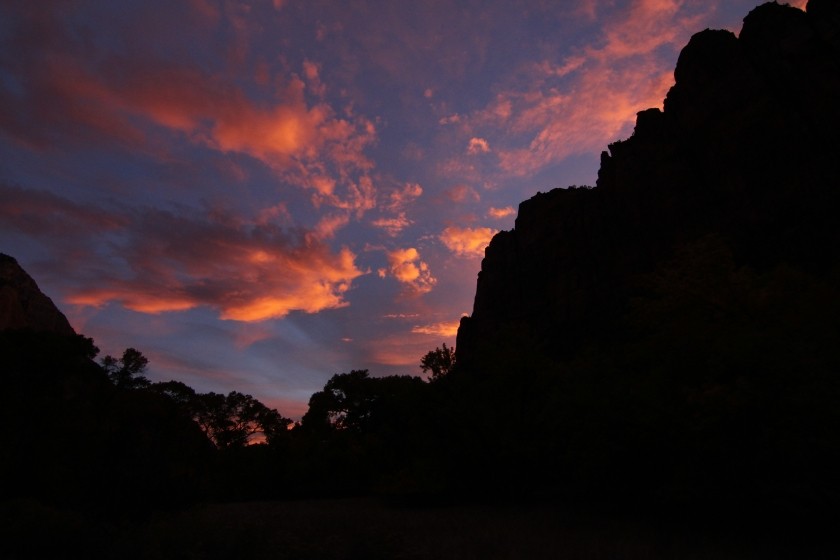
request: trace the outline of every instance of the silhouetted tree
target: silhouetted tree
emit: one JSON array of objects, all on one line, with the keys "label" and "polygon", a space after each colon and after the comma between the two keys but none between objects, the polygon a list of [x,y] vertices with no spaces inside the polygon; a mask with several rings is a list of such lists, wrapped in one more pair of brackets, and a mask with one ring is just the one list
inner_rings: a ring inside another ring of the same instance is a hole
[{"label": "silhouetted tree", "polygon": [[269,441],[277,437],[292,424],[292,420],[282,417],[277,410],[269,408],[252,396],[233,391],[227,395],[219,394],[213,392],[195,395],[191,405],[193,417],[211,441],[220,449],[243,447],[261,434]]},{"label": "silhouetted tree", "polygon": [[422,357],[420,367],[424,373],[431,372],[430,380],[435,381],[445,376],[454,368],[456,361],[456,356],[454,348],[447,347],[446,343],[443,343],[442,347],[438,347],[434,350],[429,352]]},{"label": "silhouetted tree", "polygon": [[149,387],[154,391],[160,393],[176,403],[186,408],[191,412],[191,407],[196,398],[197,393],[193,389],[182,382],[171,380],[172,381],[154,383]]},{"label": "silhouetted tree", "polygon": [[133,348],[128,348],[123,353],[122,357],[118,358],[108,355],[101,359],[101,364],[111,381],[119,388],[130,389],[146,388],[150,386],[150,381],[143,375],[148,363],[148,359],[140,352]]},{"label": "silhouetted tree", "polygon": [[323,390],[312,395],[309,405],[309,409],[303,418],[303,425],[308,428],[331,427],[338,429],[361,429],[365,421],[370,415],[372,403],[376,396],[371,390],[371,384],[368,370],[353,370],[349,373],[336,374],[328,381]]}]

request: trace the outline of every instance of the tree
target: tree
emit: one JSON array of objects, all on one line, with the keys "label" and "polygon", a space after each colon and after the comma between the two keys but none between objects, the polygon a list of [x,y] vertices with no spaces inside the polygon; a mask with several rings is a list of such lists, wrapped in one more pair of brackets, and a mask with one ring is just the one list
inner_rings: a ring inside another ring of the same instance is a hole
[{"label": "tree", "polygon": [[455,349],[448,347],[444,342],[442,348],[439,347],[434,350],[429,352],[422,357],[420,367],[424,373],[431,372],[430,380],[435,381],[440,379],[450,373],[454,367],[456,362],[456,358]]},{"label": "tree", "polygon": [[149,360],[139,351],[133,348],[128,348],[123,353],[122,357],[118,359],[107,354],[101,361],[102,366],[112,383],[120,388],[129,389],[147,388],[151,385],[150,381],[143,375]]},{"label": "tree", "polygon": [[368,370],[353,370],[349,373],[336,374],[328,381],[323,390],[315,393],[310,399],[309,408],[303,419],[303,425],[308,428],[321,428],[330,426],[339,429],[359,429],[370,414],[370,403],[375,398],[370,389],[371,379]]},{"label": "tree", "polygon": [[196,394],[191,406],[193,417],[211,441],[220,449],[242,447],[250,443],[261,434],[270,443],[286,431],[293,422],[289,419],[282,417],[276,409],[271,409],[250,395],[233,391],[226,395],[214,393]]},{"label": "tree", "polygon": [[172,380],[167,382],[159,382],[151,385],[150,389],[167,397],[174,402],[179,405],[190,410],[197,395],[194,389],[179,381]]}]

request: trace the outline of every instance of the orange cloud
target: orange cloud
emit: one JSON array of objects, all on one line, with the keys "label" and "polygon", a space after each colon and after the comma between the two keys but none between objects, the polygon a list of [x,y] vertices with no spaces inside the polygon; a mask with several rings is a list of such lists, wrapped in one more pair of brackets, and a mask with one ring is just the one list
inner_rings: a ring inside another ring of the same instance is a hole
[{"label": "orange cloud", "polygon": [[431,324],[414,326],[411,331],[413,333],[420,334],[433,335],[447,337],[454,337],[457,333],[461,321],[460,321],[435,323]]},{"label": "orange cloud", "polygon": [[[308,59],[302,63],[301,78],[289,70],[274,70],[272,95],[257,98],[226,74],[212,72],[188,63],[168,61],[148,52],[89,57],[84,47],[40,39],[37,62],[24,60],[13,69],[21,74],[11,76],[25,89],[20,96],[5,96],[0,111],[3,132],[23,142],[43,149],[58,142],[120,144],[169,158],[168,143],[183,140],[223,153],[243,153],[264,163],[286,182],[322,194],[319,202],[363,212],[370,208],[370,196],[359,196],[365,176],[374,166],[364,152],[378,138],[374,122],[347,109],[340,113],[322,99],[326,88],[321,79],[319,64]],[[272,70],[254,62],[254,68],[266,76]],[[196,14],[205,13],[198,9],[206,3],[196,2]]]},{"label": "orange cloud", "polygon": [[512,215],[516,214],[516,211],[513,207],[509,206],[508,207],[500,208],[490,207],[488,211],[488,216],[494,218],[498,219],[505,218]]},{"label": "orange cloud", "polygon": [[346,189],[342,196],[335,195],[331,192],[325,192],[320,190],[312,195],[312,201],[316,208],[326,205],[355,212],[357,217],[361,217],[365,212],[376,207],[377,196],[377,192],[370,177],[364,174],[355,181],[349,180],[346,185]]},{"label": "orange cloud", "polygon": [[484,256],[484,250],[497,231],[489,228],[465,228],[449,227],[444,230],[440,236],[441,241],[453,252],[457,255],[463,257],[473,257]]},{"label": "orange cloud", "polygon": [[62,240],[57,250],[76,250],[80,246],[90,247],[89,254],[102,254],[99,264],[87,257],[87,271],[80,272],[77,285],[68,287],[66,301],[74,305],[99,307],[113,301],[138,312],[154,314],[206,307],[217,308],[220,318],[248,322],[282,317],[293,311],[312,313],[347,305],[344,296],[355,279],[363,274],[355,265],[355,255],[347,247],[334,251],[323,241],[345,218],[326,218],[316,230],[286,230],[270,222],[252,221],[218,212],[199,212],[180,209],[179,214],[149,209],[139,211],[91,206],[82,207],[55,195],[0,186],[0,223],[4,229],[25,234],[30,239]]},{"label": "orange cloud", "polygon": [[251,221],[217,211],[177,215],[158,210],[127,211],[122,209],[80,205],[52,194],[0,185],[0,223],[3,229],[41,239],[51,247],[62,247],[66,258],[81,247],[102,259],[98,266],[95,259],[80,273],[79,286],[68,289],[67,303],[74,305],[100,307],[112,301],[137,312],[154,314],[206,307],[217,308],[220,318],[248,322],[282,317],[293,311],[312,313],[347,305],[344,296],[354,280],[363,274],[355,265],[355,255],[346,247],[335,252],[323,241],[347,219],[341,216],[325,218],[316,230],[290,232],[260,218]]},{"label": "orange cloud", "polygon": [[401,283],[405,284],[416,294],[423,294],[432,290],[437,281],[432,275],[427,263],[421,260],[419,252],[414,248],[392,250],[387,253],[388,269],[382,269],[378,271],[380,277],[392,276]]},{"label": "orange cloud", "polygon": [[87,288],[76,291],[67,298],[68,303],[77,305],[100,306],[113,300],[134,311],[153,314],[186,310],[201,306],[217,307],[221,319],[249,322],[280,318],[293,311],[312,313],[347,305],[343,298],[353,279],[363,274],[354,266],[354,256],[347,248],[334,255],[323,248],[310,248],[306,251],[288,254],[278,251],[255,258],[239,256],[233,253],[242,247],[218,247],[220,251],[215,262],[190,274],[177,269],[192,268],[185,257],[181,262],[167,263],[176,270],[166,270],[158,266],[162,279],[138,277],[130,281],[106,280],[104,288]]}]

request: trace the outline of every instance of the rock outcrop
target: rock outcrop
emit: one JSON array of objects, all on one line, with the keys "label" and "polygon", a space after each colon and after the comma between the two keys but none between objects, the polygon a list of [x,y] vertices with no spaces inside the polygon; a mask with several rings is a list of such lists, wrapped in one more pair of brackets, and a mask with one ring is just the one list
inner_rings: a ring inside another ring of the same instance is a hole
[{"label": "rock outcrop", "polygon": [[66,317],[54,304],[50,298],[41,292],[35,281],[22,269],[15,259],[0,252],[0,331],[11,330],[27,330],[65,335],[72,335],[76,334]]},{"label": "rock outcrop", "polygon": [[664,108],[640,111],[632,137],[613,144],[603,153],[596,188],[556,189],[521,203],[514,230],[498,233],[487,248],[478,279],[473,314],[462,320],[457,339],[458,363],[480,369],[484,348],[501,343],[528,344],[527,351],[563,358],[594,337],[608,337],[635,290],[636,279],[673,256],[679,248],[711,234],[723,239],[733,253],[737,265],[764,269],[784,263],[823,275],[840,264],[840,190],[837,156],[840,146],[840,2],[810,0],[806,12],[772,2],[754,9],[745,19],[739,37],[728,31],[705,30],[694,35],[679,57],[674,85],[665,98]]}]

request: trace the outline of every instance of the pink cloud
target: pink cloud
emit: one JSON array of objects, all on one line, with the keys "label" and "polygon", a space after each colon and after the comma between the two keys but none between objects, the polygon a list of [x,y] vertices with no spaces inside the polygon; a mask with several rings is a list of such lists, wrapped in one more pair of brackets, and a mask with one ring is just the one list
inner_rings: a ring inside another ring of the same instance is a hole
[{"label": "pink cloud", "polygon": [[371,224],[375,227],[385,230],[388,235],[392,237],[399,235],[406,227],[410,226],[413,222],[407,218],[405,212],[400,212],[396,217],[388,218],[383,218],[372,221]]},{"label": "pink cloud", "polygon": [[413,202],[423,194],[423,189],[419,183],[406,183],[401,188],[397,188],[390,192],[388,196],[387,208],[393,210],[399,210],[403,208],[407,205]]},{"label": "pink cloud", "polygon": [[511,206],[500,208],[490,207],[487,214],[489,217],[499,219],[505,218],[516,214],[516,210]]},{"label": "pink cloud", "polygon": [[675,52],[690,38],[703,14],[697,10],[713,10],[711,6],[697,6],[674,0],[634,0],[604,25],[602,34],[590,43],[597,46],[583,47],[558,64],[546,61],[526,65],[522,70],[528,77],[512,87],[500,90],[495,99],[482,110],[471,115],[463,127],[464,135],[477,126],[492,127],[507,143],[497,141],[494,150],[498,155],[500,168],[507,174],[526,176],[575,154],[598,151],[610,142],[631,132],[637,111],[660,106],[668,89],[673,83],[673,61],[661,59],[661,49],[667,47]]},{"label": "pink cloud", "polygon": [[348,224],[351,218],[346,214],[334,214],[323,216],[316,225],[312,234],[316,240],[322,240],[334,238],[337,232]]},{"label": "pink cloud", "polygon": [[318,97],[323,97],[326,92],[326,85],[321,81],[320,74],[320,65],[310,60],[305,60],[303,63],[303,72],[306,80],[307,88]]},{"label": "pink cloud", "polygon": [[423,193],[423,189],[418,183],[406,183],[402,185],[381,193],[379,210],[386,215],[382,217],[371,221],[371,225],[384,230],[390,237],[395,237],[414,222],[407,217],[406,208],[420,197]]},{"label": "pink cloud", "polygon": [[459,184],[445,190],[443,194],[450,201],[456,203],[461,203],[469,201],[474,202],[480,201],[480,196],[476,190],[469,186],[464,184]]},{"label": "pink cloud", "polygon": [[457,255],[463,257],[480,257],[484,255],[484,250],[497,231],[487,228],[468,228],[448,227],[441,233],[440,238],[444,245]]},{"label": "pink cloud", "polygon": [[474,137],[470,139],[467,149],[467,153],[470,155],[475,155],[483,153],[488,153],[490,150],[489,144],[486,139]]}]

